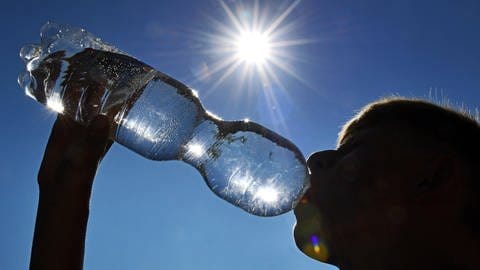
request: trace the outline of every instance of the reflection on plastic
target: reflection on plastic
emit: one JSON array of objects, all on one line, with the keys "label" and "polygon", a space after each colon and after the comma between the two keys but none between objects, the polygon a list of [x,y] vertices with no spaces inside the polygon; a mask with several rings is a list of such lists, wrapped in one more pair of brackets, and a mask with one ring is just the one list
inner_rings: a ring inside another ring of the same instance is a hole
[{"label": "reflection on plastic", "polygon": [[112,126],[116,132],[112,135],[112,139],[147,158],[154,160],[181,160],[195,167],[201,174],[212,191],[220,197],[252,214],[263,216],[271,216],[281,214],[293,208],[308,187],[308,174],[303,156],[291,142],[260,125],[250,121],[223,121],[205,110],[194,91],[180,82],[131,57],[97,38],[83,29],[57,25],[49,22],[41,29],[41,43],[23,46],[19,56],[24,60],[26,69],[19,77],[18,81],[28,95],[58,113],[62,113],[83,124],[88,124],[97,114],[104,114],[112,118]]}]

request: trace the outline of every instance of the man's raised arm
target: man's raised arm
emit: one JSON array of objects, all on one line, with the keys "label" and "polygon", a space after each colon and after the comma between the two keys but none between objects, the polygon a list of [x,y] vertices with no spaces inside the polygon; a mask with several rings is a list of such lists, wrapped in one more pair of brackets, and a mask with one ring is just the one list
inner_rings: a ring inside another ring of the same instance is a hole
[{"label": "man's raised arm", "polygon": [[105,117],[101,116],[96,119],[87,127],[82,126],[60,115],[54,124],[43,159],[38,176],[38,181],[40,193],[30,265],[31,270],[46,269],[51,270],[79,270],[83,268],[83,262],[86,230],[89,212],[89,203],[92,186],[98,165],[109,148],[112,142],[108,139],[109,129],[109,120]]}]

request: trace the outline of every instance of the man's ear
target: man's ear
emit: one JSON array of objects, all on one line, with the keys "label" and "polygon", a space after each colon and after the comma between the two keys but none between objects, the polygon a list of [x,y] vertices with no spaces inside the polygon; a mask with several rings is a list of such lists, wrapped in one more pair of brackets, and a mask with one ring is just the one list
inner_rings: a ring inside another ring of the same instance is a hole
[{"label": "man's ear", "polygon": [[444,154],[439,155],[431,158],[430,160],[421,171],[416,182],[416,186],[415,188],[417,193],[426,193],[437,190],[442,189],[447,189],[451,188],[455,181],[456,175],[457,170],[458,172],[459,160],[452,155]]}]

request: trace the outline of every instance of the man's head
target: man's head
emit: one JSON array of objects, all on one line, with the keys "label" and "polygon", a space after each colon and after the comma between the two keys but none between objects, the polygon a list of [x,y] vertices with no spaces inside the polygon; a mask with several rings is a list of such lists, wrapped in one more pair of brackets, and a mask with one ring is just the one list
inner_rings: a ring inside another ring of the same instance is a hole
[{"label": "man's head", "polygon": [[396,98],[378,101],[367,106],[343,127],[339,137],[337,150],[324,151],[313,154],[308,161],[312,176],[312,186],[296,209],[297,223],[295,230],[295,238],[298,247],[309,256],[338,265],[343,269],[418,269],[460,266],[475,261],[480,247],[480,173],[476,166],[480,164],[480,125],[475,120],[455,111],[423,101]]}]

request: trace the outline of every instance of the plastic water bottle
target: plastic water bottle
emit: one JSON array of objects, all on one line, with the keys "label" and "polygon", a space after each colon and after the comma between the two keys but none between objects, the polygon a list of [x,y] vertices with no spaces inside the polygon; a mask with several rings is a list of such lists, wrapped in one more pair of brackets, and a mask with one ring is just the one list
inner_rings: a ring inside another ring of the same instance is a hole
[{"label": "plastic water bottle", "polygon": [[41,43],[24,46],[19,53],[25,64],[25,70],[17,79],[27,95],[52,109],[69,117],[82,124],[87,124],[99,114],[108,115],[112,121],[112,139],[143,156],[153,160],[181,160],[195,167],[203,177],[211,190],[221,198],[255,215],[264,216],[279,215],[292,209],[302,196],[309,184],[308,173],[304,157],[294,144],[270,130],[256,123],[247,121],[223,121],[209,113],[203,108],[195,92],[184,84],[107,44],[83,29],[48,22],[41,29]]}]

